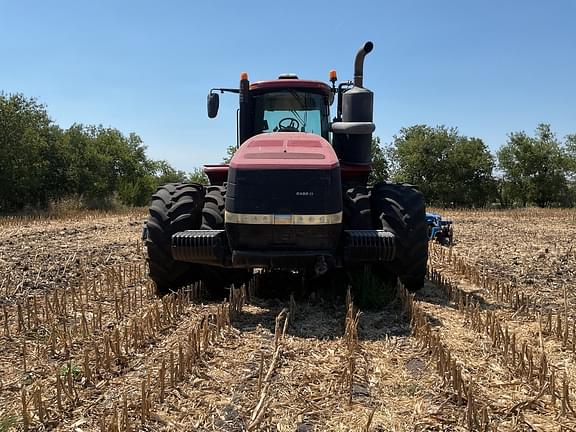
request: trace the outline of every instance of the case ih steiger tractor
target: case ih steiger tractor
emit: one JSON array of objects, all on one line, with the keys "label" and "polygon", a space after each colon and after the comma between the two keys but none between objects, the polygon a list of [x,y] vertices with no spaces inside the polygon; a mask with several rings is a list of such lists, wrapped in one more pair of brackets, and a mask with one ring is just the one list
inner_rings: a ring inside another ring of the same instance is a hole
[{"label": "case ih steiger tractor", "polygon": [[[301,274],[305,280],[328,275],[344,276],[352,271],[369,271],[383,278],[398,278],[411,291],[422,287],[426,271],[428,240],[423,195],[412,186],[385,182],[369,185],[373,124],[373,93],[363,86],[363,65],[365,56],[373,50],[373,43],[367,42],[356,54],[353,81],[338,82],[335,71],[330,72],[330,85],[320,81],[303,80],[294,75],[281,75],[277,80],[250,82],[246,73],[242,73],[238,88],[213,88],[208,96],[208,117],[216,117],[219,104],[219,93],[229,92],[239,94],[239,107],[237,119],[238,148],[228,165],[208,165],[204,168],[211,185],[173,183],[160,187],[153,196],[144,235],[148,251],[149,271],[159,294],[202,279],[210,290],[246,282],[254,269],[282,270]],[[331,120],[329,108],[336,96],[336,116]]]}]

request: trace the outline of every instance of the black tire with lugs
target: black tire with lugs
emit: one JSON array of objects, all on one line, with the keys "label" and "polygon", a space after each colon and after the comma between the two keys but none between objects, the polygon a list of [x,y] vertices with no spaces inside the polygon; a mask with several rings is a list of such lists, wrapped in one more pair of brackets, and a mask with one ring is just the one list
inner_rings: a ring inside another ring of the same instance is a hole
[{"label": "black tire with lugs", "polygon": [[411,291],[417,291],[423,287],[426,274],[428,254],[428,240],[424,198],[421,192],[411,185],[389,183],[385,182],[374,185],[371,193],[373,223],[375,227],[388,229],[395,233],[396,237],[397,251],[396,258],[392,264],[379,266],[379,270],[386,272],[394,271],[407,289]]},{"label": "black tire with lugs", "polygon": [[200,229],[205,189],[201,185],[182,183],[169,183],[158,188],[152,197],[152,201],[149,210],[149,215],[146,225],[146,235],[145,242],[148,252],[149,275],[155,283],[157,293],[162,295],[188,284],[198,281],[202,275],[201,265],[173,260],[171,252],[171,237],[174,233],[190,229]]}]

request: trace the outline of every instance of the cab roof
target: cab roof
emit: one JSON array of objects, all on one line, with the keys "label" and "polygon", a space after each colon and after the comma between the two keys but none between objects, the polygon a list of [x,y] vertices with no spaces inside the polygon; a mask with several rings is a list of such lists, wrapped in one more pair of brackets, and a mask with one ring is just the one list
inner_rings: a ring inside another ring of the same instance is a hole
[{"label": "cab roof", "polygon": [[332,92],[331,87],[322,81],[309,80],[291,79],[293,78],[287,79],[282,79],[263,81],[258,81],[250,84],[250,90],[253,91],[263,90],[300,89],[308,89],[318,91],[325,94],[326,96],[330,96]]}]

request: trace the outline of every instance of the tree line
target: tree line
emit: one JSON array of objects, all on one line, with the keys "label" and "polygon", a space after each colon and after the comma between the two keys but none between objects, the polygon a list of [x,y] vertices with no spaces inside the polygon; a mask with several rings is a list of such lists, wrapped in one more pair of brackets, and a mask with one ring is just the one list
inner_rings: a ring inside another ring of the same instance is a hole
[{"label": "tree line", "polygon": [[158,185],[173,181],[184,181],[200,173],[196,172],[190,174],[174,169],[168,162],[152,160],[146,156],[146,148],[138,134],[125,135],[117,129],[98,126],[75,124],[64,130],[51,120],[44,105],[21,94],[0,94],[0,213],[19,211],[25,209],[45,209],[52,203],[65,198],[74,197],[81,201],[81,205],[90,208],[107,208],[120,204],[131,206],[145,206]]},{"label": "tree line", "polygon": [[[105,208],[120,204],[131,206],[147,205],[153,192],[159,185],[170,182],[187,181],[206,183],[207,179],[200,167],[189,173],[174,169],[167,161],[151,160],[146,154],[146,147],[139,136],[133,133],[126,135],[114,128],[79,124],[63,129],[50,119],[46,107],[33,98],[28,98],[21,94],[0,94],[0,214],[30,208],[46,209],[52,203],[72,196],[89,208]],[[576,133],[559,139],[548,124],[539,124],[532,136],[522,131],[508,134],[507,140],[493,156],[481,138],[463,136],[455,127],[418,125],[402,128],[389,144],[383,145],[377,136],[373,141],[373,170],[370,181],[392,180],[417,185],[426,197],[428,204],[440,206],[476,207],[494,206],[507,207],[532,205],[569,207],[576,205]],[[230,146],[224,160],[230,160],[236,148]]]},{"label": "tree line", "polygon": [[457,129],[440,126],[417,125],[401,129],[390,144],[382,147],[376,138],[373,144],[373,157],[379,173],[379,180],[391,179],[395,181],[411,183],[419,187],[429,204],[440,206],[479,207],[491,206],[506,207],[530,206],[551,207],[573,207],[576,203],[576,134],[571,134],[560,140],[548,124],[539,124],[532,136],[522,131],[508,134],[507,140],[493,156],[481,138],[462,136]]}]

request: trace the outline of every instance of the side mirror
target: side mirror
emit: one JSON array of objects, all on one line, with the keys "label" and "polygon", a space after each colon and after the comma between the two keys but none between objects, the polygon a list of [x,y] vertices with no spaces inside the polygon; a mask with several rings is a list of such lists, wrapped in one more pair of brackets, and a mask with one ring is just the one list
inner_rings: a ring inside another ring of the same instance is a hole
[{"label": "side mirror", "polygon": [[207,101],[207,107],[208,117],[211,118],[215,118],[217,115],[219,107],[219,97],[218,93],[212,93],[212,92],[208,94]]}]

